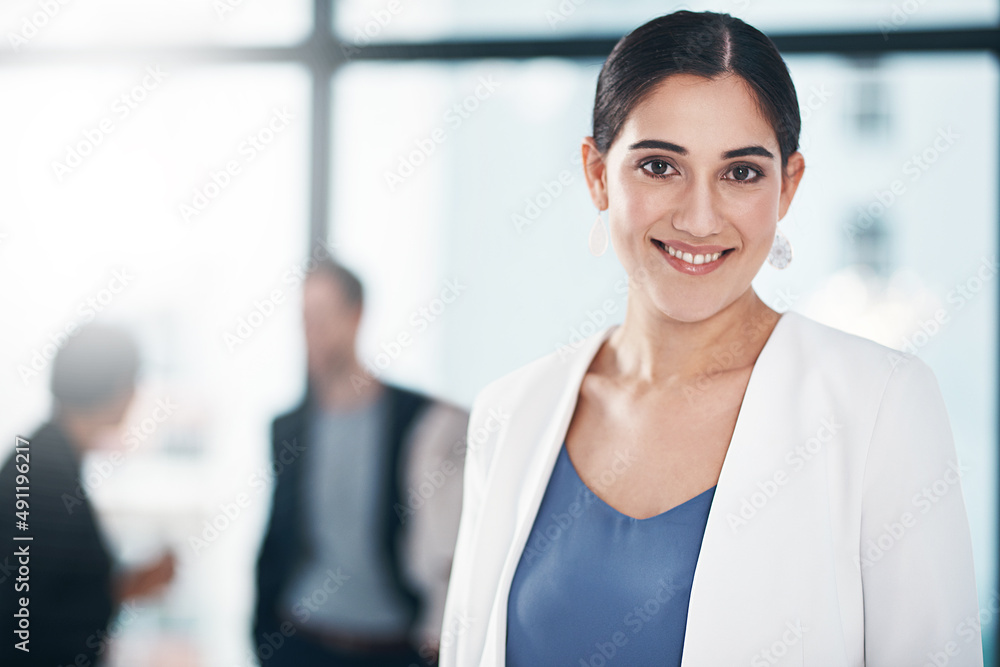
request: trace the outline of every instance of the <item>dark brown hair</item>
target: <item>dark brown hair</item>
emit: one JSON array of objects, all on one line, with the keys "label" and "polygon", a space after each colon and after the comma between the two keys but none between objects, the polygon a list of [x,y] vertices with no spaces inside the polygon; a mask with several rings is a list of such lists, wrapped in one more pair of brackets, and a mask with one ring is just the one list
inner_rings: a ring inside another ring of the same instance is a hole
[{"label": "dark brown hair", "polygon": [[635,106],[665,78],[674,74],[690,74],[711,78],[732,73],[744,79],[755,94],[758,110],[772,125],[778,141],[783,167],[787,166],[788,157],[797,150],[801,123],[796,92],[786,65],[772,41],[757,29],[728,14],[682,10],[654,19],[630,32],[618,42],[603,65],[598,80],[593,113],[593,136],[599,152],[606,153],[618,135],[624,122]]},{"label": "dark brown hair", "polygon": [[359,308],[363,306],[364,293],[363,286],[356,274],[337,261],[325,251],[318,251],[313,254],[309,267],[306,272],[307,275],[322,275],[333,279],[342,291],[348,304]]}]

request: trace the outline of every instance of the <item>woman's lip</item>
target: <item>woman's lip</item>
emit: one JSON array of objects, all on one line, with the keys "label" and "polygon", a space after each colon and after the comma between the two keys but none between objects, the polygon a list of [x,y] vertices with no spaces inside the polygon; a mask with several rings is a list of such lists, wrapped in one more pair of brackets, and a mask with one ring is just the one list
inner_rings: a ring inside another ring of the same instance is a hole
[{"label": "woman's lip", "polygon": [[662,255],[672,267],[682,273],[689,275],[703,275],[712,272],[721,266],[731,253],[727,252],[721,256],[716,260],[698,265],[689,263],[670,255],[663,243],[654,241],[654,244]]},{"label": "woman's lip", "polygon": [[684,252],[689,252],[693,255],[702,254],[712,254],[731,249],[727,247],[719,245],[706,245],[696,246],[677,241],[662,241],[654,239],[655,242],[665,245]]}]

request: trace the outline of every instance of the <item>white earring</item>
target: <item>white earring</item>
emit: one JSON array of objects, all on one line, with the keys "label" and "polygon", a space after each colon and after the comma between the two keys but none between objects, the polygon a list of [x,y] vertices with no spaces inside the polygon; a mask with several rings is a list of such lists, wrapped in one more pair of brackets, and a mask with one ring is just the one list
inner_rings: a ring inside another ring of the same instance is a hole
[{"label": "white earring", "polygon": [[783,233],[779,230],[777,230],[771,249],[766,260],[777,269],[783,269],[787,267],[792,259],[792,248],[790,243]]},{"label": "white earring", "polygon": [[596,257],[603,255],[607,249],[609,241],[609,236],[599,210],[596,219],[590,231],[589,238],[589,249],[591,254]]}]

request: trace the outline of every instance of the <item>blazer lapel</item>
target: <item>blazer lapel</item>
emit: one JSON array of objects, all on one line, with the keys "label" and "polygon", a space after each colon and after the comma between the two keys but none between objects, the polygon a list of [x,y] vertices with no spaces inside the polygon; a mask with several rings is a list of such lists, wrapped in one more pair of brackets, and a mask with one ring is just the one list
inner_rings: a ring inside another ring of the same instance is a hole
[{"label": "blazer lapel", "polygon": [[[805,416],[795,413],[797,386],[796,382],[798,313],[788,311],[779,319],[756,361],[747,386],[714,495],[691,588],[682,667],[697,667],[708,664],[757,664],[752,656],[734,655],[730,652],[750,646],[766,646],[787,628],[759,626],[778,617],[794,625],[801,610],[796,605],[797,573],[795,547],[776,542],[776,536],[787,536],[794,541],[810,540],[808,532],[786,522],[797,504],[803,502],[801,495],[777,485],[769,486],[776,472],[786,468],[785,456],[796,432],[797,420]],[[801,643],[790,648],[782,663],[791,666],[801,664]]]},{"label": "blazer lapel", "polygon": [[576,405],[583,378],[604,341],[620,325],[612,325],[586,339],[565,362],[566,366],[558,370],[565,379],[554,411],[545,416],[547,425],[529,446],[529,457],[524,468],[524,487],[531,492],[519,494],[516,510],[516,523],[510,546],[501,571],[497,594],[491,613],[484,653],[483,667],[490,665],[499,667],[505,664],[506,630],[508,595],[515,572],[534,522]]},{"label": "blazer lapel", "polygon": [[[717,585],[716,572],[732,569],[745,554],[741,545],[735,541],[728,517],[746,495],[748,482],[763,479],[774,470],[778,446],[771,428],[788,419],[773,406],[792,404],[770,394],[773,388],[782,387],[794,391],[788,366],[794,364],[781,348],[790,344],[798,315],[790,310],[781,317],[761,351],[750,377],[730,444],[725,457],[706,527],[702,550],[693,580],[682,667],[692,667],[712,663],[704,660],[719,643],[719,626],[713,612],[730,603],[732,591]],[[559,377],[559,395],[549,413],[531,415],[533,423],[520,432],[507,433],[505,457],[520,452],[524,460],[515,468],[524,475],[519,479],[507,478],[493,480],[498,483],[521,487],[522,492],[516,494],[515,522],[508,550],[501,569],[484,645],[482,667],[501,667],[505,662],[507,605],[510,586],[535,519],[575,408],[583,378],[600,347],[618,325],[613,325],[585,340],[563,367],[554,368],[546,378]],[[761,444],[772,443],[774,457],[761,456]],[[541,411],[550,410],[546,402],[537,408]],[[745,608],[743,614],[752,614],[752,608]],[[747,632],[753,631],[752,623],[748,623]]]}]

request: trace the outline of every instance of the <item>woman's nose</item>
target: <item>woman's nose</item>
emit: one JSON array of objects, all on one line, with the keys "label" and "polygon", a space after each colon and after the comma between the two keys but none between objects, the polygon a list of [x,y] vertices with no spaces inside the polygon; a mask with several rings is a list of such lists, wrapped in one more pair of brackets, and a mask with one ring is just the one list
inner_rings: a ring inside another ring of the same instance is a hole
[{"label": "woman's nose", "polygon": [[722,231],[722,217],[719,212],[719,208],[717,199],[718,195],[707,178],[689,180],[682,192],[673,217],[673,225],[675,229],[685,232],[695,237],[707,237]]}]

